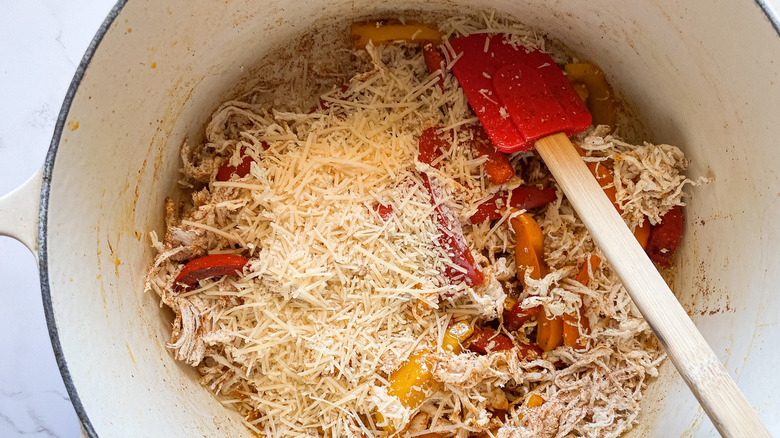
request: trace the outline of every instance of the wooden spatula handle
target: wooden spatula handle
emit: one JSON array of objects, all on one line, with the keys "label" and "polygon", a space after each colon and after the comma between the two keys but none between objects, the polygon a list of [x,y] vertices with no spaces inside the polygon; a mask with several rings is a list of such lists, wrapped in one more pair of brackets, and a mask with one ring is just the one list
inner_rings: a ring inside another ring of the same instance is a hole
[{"label": "wooden spatula handle", "polygon": [[665,349],[669,357],[723,437],[770,437],[769,433],[707,343],[699,332],[601,188],[565,134],[561,133],[542,138],[536,142],[536,148],[565,194],[622,281],[633,300]]}]

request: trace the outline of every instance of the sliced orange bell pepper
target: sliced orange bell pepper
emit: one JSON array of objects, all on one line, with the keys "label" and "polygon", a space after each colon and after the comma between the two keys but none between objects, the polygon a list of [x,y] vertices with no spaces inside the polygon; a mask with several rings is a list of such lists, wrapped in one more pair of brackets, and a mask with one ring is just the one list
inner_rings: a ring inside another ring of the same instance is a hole
[{"label": "sliced orange bell pepper", "polygon": [[397,397],[405,407],[415,407],[422,403],[426,397],[426,393],[433,390],[437,382],[433,380],[432,373],[434,362],[429,350],[426,349],[417,353],[410,357],[408,361],[390,376],[390,385],[388,388],[388,394]]},{"label": "sliced orange bell pepper", "polygon": [[550,351],[563,344],[563,318],[550,316],[545,310],[538,315],[537,324],[537,334],[536,343],[545,351]]},{"label": "sliced orange bell pepper", "polygon": [[534,279],[539,279],[547,274],[547,268],[542,258],[543,252],[543,236],[542,231],[537,222],[528,213],[524,213],[510,219],[511,225],[516,233],[516,251],[515,256],[517,268],[517,275],[520,282],[525,288],[525,273],[528,267],[531,267],[530,277]]},{"label": "sliced orange bell pepper", "polygon": [[544,402],[544,400],[540,395],[536,394],[532,394],[530,395],[529,395],[525,402],[525,405],[529,408],[533,408],[541,406]]},{"label": "sliced orange bell pepper", "polygon": [[614,185],[614,178],[611,171],[602,163],[596,162],[586,162],[587,166],[595,177],[599,184],[618,212],[622,214],[623,211],[621,206],[617,203],[616,196],[616,189]]},{"label": "sliced orange bell pepper", "polygon": [[543,253],[543,234],[541,228],[529,213],[523,213],[512,218],[511,221],[512,226],[516,234],[521,236],[531,249],[538,254]]},{"label": "sliced orange bell pepper", "polygon": [[646,216],[642,224],[642,225],[636,228],[635,229],[633,234],[643,249],[647,248],[649,237],[650,237],[651,227],[649,220]]},{"label": "sliced orange bell pepper", "polygon": [[564,344],[576,350],[586,348],[587,342],[582,336],[580,329],[580,324],[584,330],[587,330],[587,320],[582,313],[578,321],[577,315],[570,313],[563,314],[563,338]]},{"label": "sliced orange bell pepper", "polygon": [[391,43],[395,41],[414,42],[430,41],[440,43],[442,34],[435,26],[419,22],[409,21],[402,23],[397,20],[376,20],[372,21],[357,22],[352,24],[350,35],[356,49],[364,48],[370,40],[375,45]]},{"label": "sliced orange bell pepper", "polygon": [[572,86],[582,101],[587,103],[587,100],[589,96],[589,93],[586,85],[578,82],[574,82],[576,83],[572,83]]},{"label": "sliced orange bell pepper", "polygon": [[[616,189],[614,186],[614,177],[611,170],[601,163],[593,162],[586,162],[586,165],[599,183],[605,193],[619,213],[622,214],[624,211],[616,199]],[[634,235],[644,250],[646,248],[650,233],[650,227],[648,219],[646,217],[642,226],[638,227],[634,230]],[[574,145],[581,156],[585,156],[585,152],[581,147]]]},{"label": "sliced orange bell pepper", "polygon": [[[588,320],[585,314],[585,307],[583,302],[580,308],[580,315],[579,320],[575,313],[568,313],[563,315],[563,332],[564,344],[575,349],[582,349],[587,345],[586,340],[582,338],[582,334],[580,329],[588,333],[590,328]],[[601,261],[600,257],[592,253],[587,262],[582,265],[575,279],[580,283],[587,286],[590,280],[588,265],[590,265],[590,271],[594,270],[600,265]]]},{"label": "sliced orange bell pepper", "polygon": [[591,254],[588,260],[589,263],[585,263],[581,266],[579,271],[575,278],[575,280],[587,287],[590,280],[588,265],[590,265],[590,271],[595,270],[600,265],[601,261],[600,257],[595,254]]}]

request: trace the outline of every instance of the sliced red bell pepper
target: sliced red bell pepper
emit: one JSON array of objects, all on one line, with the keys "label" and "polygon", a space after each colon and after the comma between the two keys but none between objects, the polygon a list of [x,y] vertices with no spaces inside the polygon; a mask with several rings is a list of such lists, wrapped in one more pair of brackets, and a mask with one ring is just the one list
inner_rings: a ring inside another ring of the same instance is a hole
[{"label": "sliced red bell pepper", "polygon": [[675,206],[661,218],[661,222],[651,228],[647,244],[646,251],[651,260],[663,266],[669,266],[671,262],[671,257],[677,249],[681,241],[682,237],[684,220],[683,209],[679,206]]},{"label": "sliced red bell pepper", "polygon": [[[478,156],[488,156],[487,160],[484,164],[484,170],[491,182],[498,185],[505,183],[515,175],[515,171],[508,159],[508,155],[498,151],[492,144],[483,129],[478,125],[473,125],[467,128],[473,133],[473,140],[469,141],[469,145],[475,150]],[[441,131],[442,127],[436,126],[424,130],[419,139],[418,148],[418,161],[430,165],[450,146],[452,138],[450,133]],[[433,166],[438,168],[438,164]]]},{"label": "sliced red bell pepper", "polygon": [[541,310],[541,306],[537,306],[530,308],[525,308],[521,307],[521,303],[517,302],[510,310],[504,311],[503,318],[503,323],[507,330],[512,331],[518,330],[528,321],[536,317]]},{"label": "sliced red bell pepper", "polygon": [[545,188],[541,189],[534,187],[530,187],[520,186],[511,191],[511,196],[509,200],[509,205],[514,208],[528,210],[544,206],[552,202],[557,199],[556,189],[552,188]]},{"label": "sliced red bell pepper", "polygon": [[250,259],[238,255],[222,254],[218,255],[209,255],[195,259],[187,263],[176,278],[173,287],[173,291],[180,291],[189,289],[196,285],[199,281],[212,277],[226,275],[240,275],[244,267]]},{"label": "sliced red bell pepper", "polygon": [[[438,205],[434,210],[435,219],[440,235],[437,243],[450,256],[452,263],[464,269],[464,273],[452,267],[445,268],[445,275],[454,283],[465,281],[472,287],[480,285],[484,280],[484,276],[471,253],[462,231],[461,225],[449,208],[444,205]],[[438,132],[439,127],[432,127],[423,131],[418,142],[418,161],[431,165],[442,153],[448,145],[446,137]],[[432,205],[437,205],[437,195],[427,174],[423,173],[421,175],[424,185],[430,196]]]},{"label": "sliced red bell pepper", "polygon": [[[489,220],[493,220],[501,218],[507,205],[519,209],[528,210],[544,206],[555,200],[557,196],[555,188],[546,188],[540,189],[533,187],[520,186],[512,190],[508,197],[506,192],[500,192],[478,206],[476,212],[470,217],[469,221],[473,224],[480,223]],[[503,207],[499,209],[498,200],[503,200]]]},{"label": "sliced red bell pepper", "polygon": [[541,358],[544,352],[541,348],[536,345],[520,342],[519,345],[520,352],[519,355],[521,359],[529,359],[533,360],[539,358]]},{"label": "sliced red bell pepper", "polygon": [[481,328],[474,328],[474,332],[469,340],[469,344],[468,349],[481,354],[488,354],[492,352],[504,351],[512,349],[514,345],[511,339],[505,335],[501,334],[494,330],[489,328],[479,329]]},{"label": "sliced red bell pepper", "polygon": [[244,155],[241,162],[238,166],[232,166],[227,161],[220,166],[216,178],[217,181],[228,181],[234,173],[240,178],[242,178],[249,174],[251,167],[251,163],[254,161],[252,157],[248,155]]},{"label": "sliced red bell pepper", "polygon": [[509,155],[497,150],[490,140],[482,125],[478,124],[468,126],[473,135],[474,139],[471,143],[472,148],[477,152],[478,156],[488,156],[484,164],[484,170],[492,184],[499,185],[503,184],[510,180],[515,174],[515,170],[509,160]]},{"label": "sliced red bell pepper", "polygon": [[418,161],[425,164],[438,168],[438,165],[434,165],[433,162],[443,154],[444,150],[449,148],[450,142],[446,133],[440,132],[441,126],[435,126],[424,130],[418,140]]},{"label": "sliced red bell pepper", "polygon": [[[449,266],[445,269],[445,275],[453,284],[464,280],[469,286],[476,287],[484,282],[484,275],[473,257],[463,233],[461,225],[447,206],[439,204],[434,211],[435,219],[440,235],[437,243],[449,256],[453,264],[463,269],[466,273]],[[423,183],[431,197],[431,202],[433,206],[437,204],[436,196],[430,180],[427,174],[422,173]]]},{"label": "sliced red bell pepper", "polygon": [[378,203],[372,206],[373,210],[377,212],[380,217],[385,221],[389,220],[392,216],[394,212],[392,205],[386,205]]},{"label": "sliced red bell pepper", "polygon": [[[225,161],[219,168],[216,178],[217,181],[228,181],[234,173],[240,178],[242,178],[249,174],[251,168],[251,164],[254,160],[252,157],[246,154],[246,148],[242,148],[241,152],[242,158],[243,156],[241,163],[237,166],[233,166],[229,164],[229,161]],[[264,141],[260,143],[263,150],[267,150],[270,146]]]},{"label": "sliced red bell pepper", "polygon": [[424,42],[422,46],[423,57],[429,72],[432,74],[439,72],[439,76],[438,85],[440,89],[444,90],[443,72],[445,59],[439,49],[431,42]]}]

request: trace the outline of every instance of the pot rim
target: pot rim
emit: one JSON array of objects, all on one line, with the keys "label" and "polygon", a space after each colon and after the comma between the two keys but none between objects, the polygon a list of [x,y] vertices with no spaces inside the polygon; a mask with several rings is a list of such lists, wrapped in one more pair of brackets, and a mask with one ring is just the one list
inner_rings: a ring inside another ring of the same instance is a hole
[{"label": "pot rim", "polygon": [[[99,438],[81,401],[71,376],[58,334],[51,296],[48,268],[48,251],[47,233],[48,207],[51,188],[51,181],[58,148],[70,109],[80,84],[89,65],[101,42],[116,18],[129,0],[117,0],[95,34],[77,68],[67,91],[57,118],[51,142],[44,163],[38,217],[38,248],[39,274],[42,298],[47,327],[56,361],[71,402],[84,430],[89,438]],[[772,26],[780,38],[780,14],[769,5],[767,0],[753,0]]]},{"label": "pot rim", "polygon": [[48,267],[48,243],[47,238],[48,222],[48,209],[52,176],[58,148],[70,109],[80,84],[88,67],[102,40],[128,0],[117,0],[100,26],[90,43],[75,72],[66,94],[61,108],[57,118],[52,139],[44,162],[38,218],[38,248],[39,274],[42,298],[47,327],[55,358],[67,392],[83,429],[89,438],[99,438],[80,399],[69,370],[59,337],[51,296]]}]

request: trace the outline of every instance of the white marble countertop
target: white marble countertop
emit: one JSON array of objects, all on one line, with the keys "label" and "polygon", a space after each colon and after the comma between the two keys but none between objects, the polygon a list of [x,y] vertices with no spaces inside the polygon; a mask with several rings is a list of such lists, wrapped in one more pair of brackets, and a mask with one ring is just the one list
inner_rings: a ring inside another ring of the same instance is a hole
[{"label": "white marble countertop", "polygon": [[[99,26],[113,5],[115,0],[10,0],[1,2],[3,12],[0,17],[0,195],[5,195],[31,177],[42,165],[53,131],[56,118],[76,67]],[[66,392],[54,358],[46,327],[35,259],[23,245],[9,238],[0,238],[0,276],[5,282],[0,294],[6,304],[0,307],[0,427],[0,437],[80,437],[79,422]]]}]

